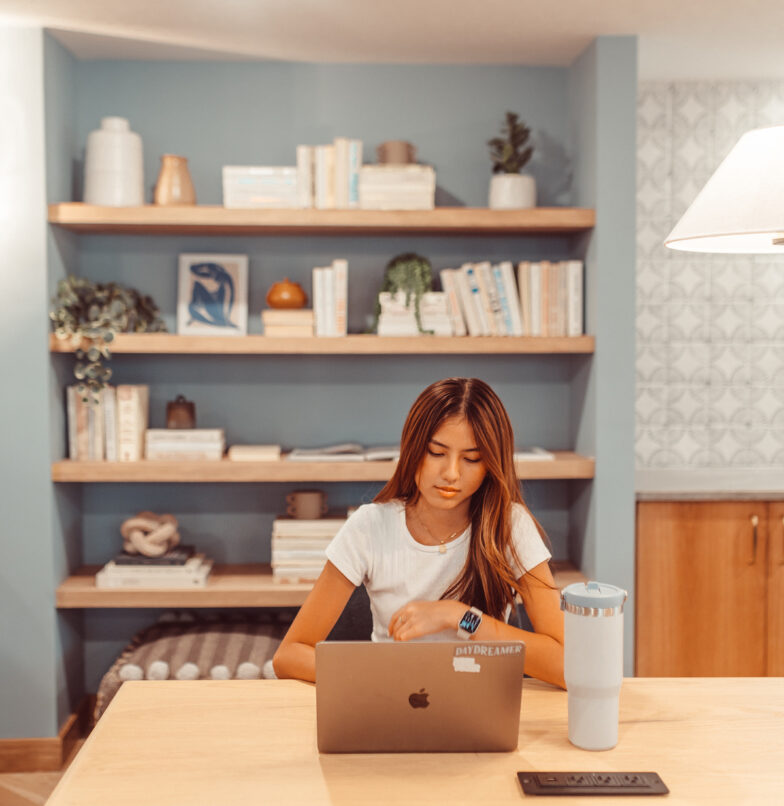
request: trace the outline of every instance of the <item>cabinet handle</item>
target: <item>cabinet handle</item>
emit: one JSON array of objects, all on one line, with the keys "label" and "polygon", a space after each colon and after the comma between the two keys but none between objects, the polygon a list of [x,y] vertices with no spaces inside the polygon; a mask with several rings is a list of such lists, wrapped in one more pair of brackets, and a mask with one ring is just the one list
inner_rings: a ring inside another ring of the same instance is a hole
[{"label": "cabinet handle", "polygon": [[753,555],[749,565],[754,565],[756,562],[757,551],[758,535],[758,527],[759,519],[757,515],[752,515],[750,519],[753,529]]}]

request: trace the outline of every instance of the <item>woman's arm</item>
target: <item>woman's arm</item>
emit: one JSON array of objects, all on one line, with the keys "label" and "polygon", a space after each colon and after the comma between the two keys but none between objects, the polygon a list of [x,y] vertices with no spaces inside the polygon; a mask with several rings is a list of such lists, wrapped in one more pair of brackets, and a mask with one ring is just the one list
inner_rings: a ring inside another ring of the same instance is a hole
[{"label": "woman's arm", "polygon": [[[560,609],[560,597],[547,562],[543,562],[527,573],[520,580],[525,608],[535,632],[520,629],[485,615],[475,635],[475,640],[524,641],[526,645],[525,673],[565,689],[563,666],[564,651],[563,646],[564,637],[563,614]],[[437,602],[410,602],[394,614],[389,625],[390,635],[396,640],[407,640],[447,629],[457,630],[460,620],[469,606],[454,600],[441,600]]]},{"label": "woman's arm", "polygon": [[294,678],[315,682],[315,644],[325,639],[341,614],[355,587],[332,563],[328,561],[278,648],[273,658],[273,667],[278,678]]}]

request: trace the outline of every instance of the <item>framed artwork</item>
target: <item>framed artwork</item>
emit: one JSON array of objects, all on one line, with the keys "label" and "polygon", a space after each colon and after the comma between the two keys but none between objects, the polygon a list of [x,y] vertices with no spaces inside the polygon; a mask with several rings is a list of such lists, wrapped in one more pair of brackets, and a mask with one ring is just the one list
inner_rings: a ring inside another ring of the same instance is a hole
[{"label": "framed artwork", "polygon": [[247,334],[248,256],[235,254],[179,254],[177,318],[177,333],[188,335],[211,335],[242,336]]}]

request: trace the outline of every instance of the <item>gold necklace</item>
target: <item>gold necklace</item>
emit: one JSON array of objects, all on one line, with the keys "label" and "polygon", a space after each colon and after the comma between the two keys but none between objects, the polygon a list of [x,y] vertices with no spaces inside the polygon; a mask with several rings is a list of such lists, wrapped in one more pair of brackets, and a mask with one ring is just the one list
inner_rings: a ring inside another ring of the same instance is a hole
[{"label": "gold necklace", "polygon": [[411,511],[417,521],[424,529],[433,541],[437,541],[439,554],[445,554],[447,550],[445,544],[464,532],[468,527],[470,521],[463,526],[461,528],[442,539],[437,538],[427,526],[413,507],[412,507]]}]

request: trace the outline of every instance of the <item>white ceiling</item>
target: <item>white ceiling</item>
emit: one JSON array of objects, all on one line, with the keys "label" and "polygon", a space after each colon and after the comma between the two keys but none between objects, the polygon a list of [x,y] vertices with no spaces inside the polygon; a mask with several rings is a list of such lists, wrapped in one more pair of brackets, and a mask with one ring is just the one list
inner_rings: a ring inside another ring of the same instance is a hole
[{"label": "white ceiling", "polygon": [[79,59],[262,59],[347,63],[455,63],[568,65],[596,35],[639,34],[640,78],[644,80],[691,79],[759,79],[784,77],[784,0],[513,0],[0,0],[0,21],[47,26]]}]

